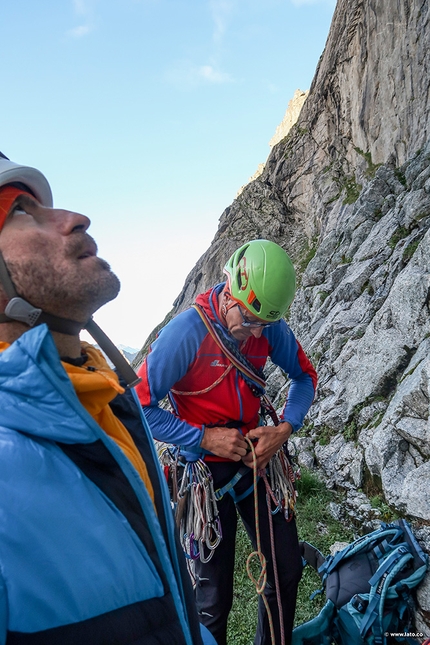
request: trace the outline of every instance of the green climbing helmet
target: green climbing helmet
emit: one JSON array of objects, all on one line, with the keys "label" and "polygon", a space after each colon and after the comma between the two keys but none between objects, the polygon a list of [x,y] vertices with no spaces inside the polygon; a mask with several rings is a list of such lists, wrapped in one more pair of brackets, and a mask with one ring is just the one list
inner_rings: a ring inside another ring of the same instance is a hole
[{"label": "green climbing helmet", "polygon": [[232,298],[242,304],[250,313],[267,322],[277,321],[285,314],[295,295],[295,272],[292,262],[284,249],[272,241],[261,239],[257,239],[248,242],[235,251],[226,264],[224,270],[228,277],[228,284]]}]

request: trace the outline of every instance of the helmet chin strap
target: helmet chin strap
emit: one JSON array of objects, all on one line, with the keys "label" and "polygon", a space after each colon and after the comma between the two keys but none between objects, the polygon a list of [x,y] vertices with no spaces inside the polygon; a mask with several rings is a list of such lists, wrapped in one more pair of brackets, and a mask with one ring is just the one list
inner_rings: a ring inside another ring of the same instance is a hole
[{"label": "helmet chin strap", "polygon": [[95,322],[92,318],[85,323],[59,317],[45,312],[41,308],[36,308],[18,294],[10,276],[2,254],[0,251],[0,281],[9,300],[4,314],[0,314],[0,323],[13,322],[17,321],[32,327],[45,323],[51,331],[76,336],[85,328],[112,362],[125,381],[127,389],[133,387],[141,381],[125,358],[108,337]]}]

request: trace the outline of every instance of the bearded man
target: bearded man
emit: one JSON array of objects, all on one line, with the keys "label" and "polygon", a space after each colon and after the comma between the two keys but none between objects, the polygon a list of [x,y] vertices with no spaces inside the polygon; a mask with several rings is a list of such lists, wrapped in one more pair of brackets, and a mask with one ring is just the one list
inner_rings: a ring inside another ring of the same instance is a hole
[{"label": "bearded man", "polygon": [[[52,194],[46,178],[35,169],[13,163],[0,153],[0,606],[0,643],[10,645],[70,645],[84,642],[93,645],[200,645],[214,642],[207,631],[201,635],[188,578],[173,527],[167,490],[159,469],[150,432],[131,387],[138,378],[92,319],[94,311],[117,296],[121,284],[106,262],[97,256],[97,246],[87,232],[91,221],[84,215],[52,207]],[[79,332],[85,326],[106,349],[125,379],[119,378],[96,348],[80,341]]]}]

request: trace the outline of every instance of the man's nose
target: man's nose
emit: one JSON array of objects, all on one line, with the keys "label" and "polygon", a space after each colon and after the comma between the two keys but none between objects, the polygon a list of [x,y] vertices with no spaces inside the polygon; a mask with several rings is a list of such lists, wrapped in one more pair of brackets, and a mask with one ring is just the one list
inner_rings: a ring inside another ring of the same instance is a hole
[{"label": "man's nose", "polygon": [[79,213],[60,209],[51,209],[51,216],[59,230],[64,236],[77,231],[85,232],[89,227],[91,222],[89,218]]},{"label": "man's nose", "polygon": [[257,338],[261,337],[264,327],[260,326],[261,327],[256,327],[250,328],[250,330],[253,336]]}]

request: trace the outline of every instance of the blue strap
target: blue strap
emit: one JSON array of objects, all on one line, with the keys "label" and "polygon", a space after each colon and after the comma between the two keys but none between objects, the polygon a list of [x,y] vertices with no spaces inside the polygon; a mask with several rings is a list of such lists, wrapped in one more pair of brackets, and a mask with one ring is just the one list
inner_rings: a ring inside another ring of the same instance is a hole
[{"label": "blue strap", "polygon": [[380,544],[375,546],[374,551],[375,554],[379,561],[381,559],[383,555],[392,548],[390,544],[387,540],[383,540]]},{"label": "blue strap", "polygon": [[220,488],[215,491],[215,497],[217,501],[220,501],[226,493],[230,491],[237,483],[245,473],[249,471],[249,467],[241,467],[230,481],[224,486]]},{"label": "blue strap", "polygon": [[[386,592],[385,588],[388,578],[388,585],[396,571],[402,569],[406,560],[413,557],[407,545],[402,544],[381,566],[369,582],[373,588],[377,584],[373,598],[370,601],[362,620],[362,625],[360,630],[360,634],[363,638],[367,632],[379,616],[378,606],[381,601],[382,594],[384,593],[384,598]],[[380,632],[380,620],[372,629],[373,633],[376,634]],[[402,561],[398,565],[398,561]]]},{"label": "blue strap", "polygon": [[375,594],[371,601],[370,601],[362,620],[362,623],[360,631],[360,634],[363,638],[379,615],[378,606],[380,599],[380,593],[375,593]]},{"label": "blue strap", "polygon": [[250,487],[241,494],[240,495],[236,495],[233,488],[229,492],[229,493],[233,499],[233,500],[236,504],[253,492],[254,488],[254,484],[251,484]]},{"label": "blue strap", "polygon": [[[327,558],[326,562],[318,569],[318,573],[325,578],[332,570],[336,568],[339,562],[350,555],[354,554],[373,541],[378,539],[378,535],[385,532],[389,535],[393,535],[389,543],[385,538],[380,544],[382,551],[389,550],[403,533],[402,529],[397,528],[391,525],[381,524],[381,526],[378,530],[371,534],[365,535],[351,543],[343,550],[338,552],[334,556]],[[378,558],[378,551],[377,553],[378,544],[372,549]]]},{"label": "blue strap", "polygon": [[405,542],[397,548],[380,566],[372,577],[370,578],[369,583],[373,587],[389,569],[402,557],[407,553],[410,553],[410,550]]},{"label": "blue strap", "polygon": [[342,551],[338,551],[334,556],[329,556],[323,564],[318,568],[318,572],[320,576],[326,578],[329,573],[330,573],[352,548],[354,542],[346,547]]}]

